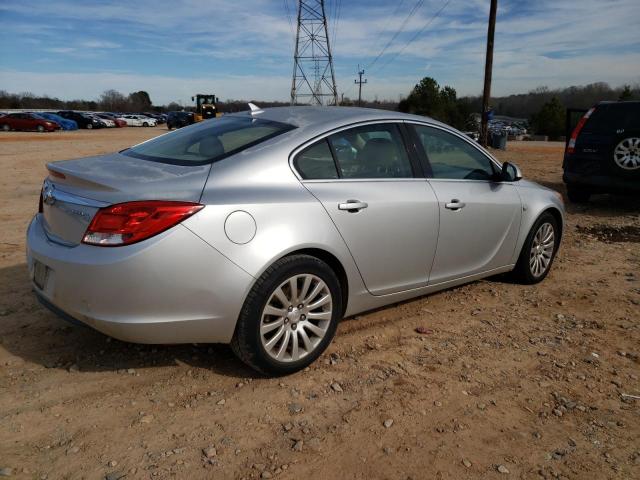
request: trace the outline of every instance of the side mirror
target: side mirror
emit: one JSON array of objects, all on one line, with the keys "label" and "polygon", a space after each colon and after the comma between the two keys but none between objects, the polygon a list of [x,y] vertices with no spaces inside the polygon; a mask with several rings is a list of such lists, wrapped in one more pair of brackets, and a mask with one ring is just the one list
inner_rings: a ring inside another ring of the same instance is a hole
[{"label": "side mirror", "polygon": [[504,162],[502,166],[501,177],[503,181],[519,181],[522,177],[522,173],[518,166],[512,163],[508,162]]}]

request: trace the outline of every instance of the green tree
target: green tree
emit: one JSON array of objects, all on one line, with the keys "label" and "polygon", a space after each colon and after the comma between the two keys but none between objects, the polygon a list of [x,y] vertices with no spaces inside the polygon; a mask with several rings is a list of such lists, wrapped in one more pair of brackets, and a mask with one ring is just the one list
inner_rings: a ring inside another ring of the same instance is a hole
[{"label": "green tree", "polygon": [[129,94],[129,98],[130,108],[134,111],[141,112],[148,111],[152,109],[152,103],[149,94],[145,91],[138,91]]},{"label": "green tree", "polygon": [[531,123],[536,133],[554,138],[561,136],[565,133],[565,128],[566,110],[558,98],[554,96],[542,106],[539,112],[532,116]]},{"label": "green tree", "polygon": [[407,98],[400,101],[398,105],[398,109],[406,113],[429,116],[458,128],[464,129],[467,120],[471,112],[469,103],[460,101],[457,97],[457,93],[455,89],[449,86],[440,87],[436,80],[430,77],[425,77],[414,87]]},{"label": "green tree", "polygon": [[630,85],[624,85],[623,90],[620,95],[619,98],[620,101],[631,100],[635,99],[632,91]]}]

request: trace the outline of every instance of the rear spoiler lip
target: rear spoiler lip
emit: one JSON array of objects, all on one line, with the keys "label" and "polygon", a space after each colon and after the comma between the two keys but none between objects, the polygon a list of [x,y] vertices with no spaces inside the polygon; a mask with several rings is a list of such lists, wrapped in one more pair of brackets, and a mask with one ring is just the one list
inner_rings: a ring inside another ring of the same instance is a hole
[{"label": "rear spoiler lip", "polygon": [[91,180],[80,177],[71,169],[67,169],[55,164],[58,162],[50,162],[46,164],[46,168],[49,174],[49,177],[54,177],[51,179],[57,182],[57,184],[64,185],[66,181],[71,182],[76,179],[97,190],[102,191],[118,191],[116,189],[100,183],[97,183]]}]

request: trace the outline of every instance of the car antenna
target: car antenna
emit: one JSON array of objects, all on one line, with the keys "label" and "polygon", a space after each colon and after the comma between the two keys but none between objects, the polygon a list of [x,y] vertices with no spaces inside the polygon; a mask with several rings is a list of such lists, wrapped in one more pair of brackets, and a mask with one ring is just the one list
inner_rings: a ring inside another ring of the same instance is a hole
[{"label": "car antenna", "polygon": [[249,102],[248,104],[250,109],[250,113],[252,116],[260,114],[264,112],[262,109],[253,103]]}]

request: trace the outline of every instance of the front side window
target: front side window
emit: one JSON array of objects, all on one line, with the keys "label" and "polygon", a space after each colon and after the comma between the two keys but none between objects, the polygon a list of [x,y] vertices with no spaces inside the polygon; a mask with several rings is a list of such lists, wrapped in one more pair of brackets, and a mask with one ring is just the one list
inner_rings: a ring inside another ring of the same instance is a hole
[{"label": "front side window", "polygon": [[335,153],[341,177],[355,179],[380,178],[413,178],[413,172],[409,158],[397,125],[391,124],[379,124],[359,127],[339,132],[330,136],[329,141]]},{"label": "front side window", "polygon": [[153,161],[183,165],[201,165],[217,161],[295,128],[292,125],[244,116],[229,116],[216,119],[208,120],[192,126],[158,137],[125,150],[123,154],[134,157]]},{"label": "front side window", "polygon": [[418,125],[414,125],[415,130],[425,151],[432,170],[432,177],[438,179],[456,179],[489,180],[495,177],[496,172],[492,161],[485,155],[466,141],[452,134],[437,128]]}]

